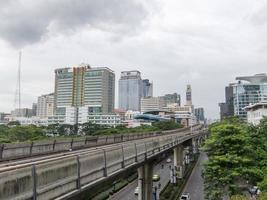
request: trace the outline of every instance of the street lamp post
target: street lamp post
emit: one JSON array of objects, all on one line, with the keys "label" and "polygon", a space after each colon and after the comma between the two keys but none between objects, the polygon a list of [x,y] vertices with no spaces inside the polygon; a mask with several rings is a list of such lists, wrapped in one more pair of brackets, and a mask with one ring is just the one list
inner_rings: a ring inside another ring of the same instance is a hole
[{"label": "street lamp post", "polygon": [[[158,186],[153,186],[153,196],[152,194],[153,200],[159,200],[159,194],[158,189],[160,188],[159,185],[160,184],[159,182]],[[160,181],[160,176],[158,175],[153,175],[152,180],[154,184],[155,181],[155,183]]]}]

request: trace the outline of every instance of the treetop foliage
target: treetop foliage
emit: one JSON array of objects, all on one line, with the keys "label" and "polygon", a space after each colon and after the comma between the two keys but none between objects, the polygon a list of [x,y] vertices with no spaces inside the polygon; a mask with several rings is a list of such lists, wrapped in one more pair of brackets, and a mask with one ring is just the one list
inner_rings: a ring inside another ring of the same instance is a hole
[{"label": "treetop foliage", "polygon": [[244,190],[248,190],[248,188],[257,185],[263,192],[267,192],[267,118],[264,118],[258,126],[248,125],[241,121],[235,117],[225,119],[221,122],[217,122],[209,126],[210,136],[205,143],[204,148],[208,155],[209,159],[205,164],[203,173],[206,199],[212,199],[217,200],[221,199],[225,196],[237,195],[231,199],[245,199],[237,194],[242,194]]},{"label": "treetop foliage", "polygon": [[29,141],[39,140],[44,139],[48,139],[51,137],[76,137],[88,135],[109,135],[120,134],[141,133],[154,131],[169,130],[181,128],[181,125],[176,123],[172,121],[163,122],[156,122],[152,124],[152,126],[147,125],[143,125],[138,127],[132,128],[128,128],[122,125],[118,126],[114,128],[97,124],[89,123],[80,124],[76,125],[62,124],[53,124],[46,126],[38,127],[34,125],[22,126],[18,122],[13,122],[7,125],[0,125],[0,143],[20,142]]}]

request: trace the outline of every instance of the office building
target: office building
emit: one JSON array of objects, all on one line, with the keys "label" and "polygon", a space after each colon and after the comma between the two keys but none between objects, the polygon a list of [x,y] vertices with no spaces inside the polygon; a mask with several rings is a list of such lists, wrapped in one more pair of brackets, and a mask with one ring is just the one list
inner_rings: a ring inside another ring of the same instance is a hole
[{"label": "office building", "polygon": [[171,106],[171,111],[174,112],[174,117],[176,122],[179,123],[184,127],[188,127],[193,125],[197,123],[197,120],[195,114],[194,116],[194,111],[192,106],[179,106],[175,107]]},{"label": "office building", "polygon": [[225,87],[225,102],[219,103],[220,111],[220,118],[221,120],[226,117],[233,116],[234,114],[234,109],[233,98],[234,100],[233,93],[233,85],[235,84],[229,84],[229,86]]},{"label": "office building", "polygon": [[234,115],[238,116],[240,119],[247,120],[247,111],[244,109],[251,104],[255,104],[259,102],[262,102],[267,101],[267,75],[265,74],[257,74],[253,76],[250,76],[238,77],[235,79],[239,82],[235,84],[233,84],[233,97],[234,111]]},{"label": "office building", "polygon": [[247,113],[247,119],[248,123],[250,123],[254,125],[258,125],[263,118],[267,116],[267,102],[257,102],[259,103],[252,104],[246,107],[245,108],[245,109]]},{"label": "office building", "polygon": [[80,67],[68,68],[61,68],[55,70],[55,81],[54,104],[54,114],[53,119],[50,116],[49,120],[50,124],[55,118],[55,121],[60,121],[60,122],[64,119],[66,123],[72,124],[79,123],[83,123],[88,122],[89,115],[101,114],[105,115],[106,114],[113,113],[114,108],[115,92],[115,75],[113,71],[108,68],[103,67],[93,68],[89,65],[83,63]]},{"label": "office building", "polygon": [[32,116],[36,116],[37,114],[37,103],[33,103],[32,106]]},{"label": "office building", "polygon": [[166,103],[166,105],[175,104],[177,104],[178,107],[179,105],[180,107],[181,103],[180,95],[176,93],[172,93],[174,94],[168,94],[164,95],[164,99]]},{"label": "office building", "polygon": [[21,109],[16,109],[12,111],[11,112],[11,116],[14,117],[25,117],[27,118],[32,117],[32,109],[28,108],[19,108]]},{"label": "office building", "polygon": [[[141,74],[140,72],[135,70],[136,71],[125,71],[121,72],[121,76],[119,80],[119,109],[127,110],[140,111],[140,101],[144,91],[143,90],[143,82],[141,78]],[[148,91],[147,91],[145,92],[150,92]]]},{"label": "office building", "polygon": [[188,106],[192,106],[193,105],[192,102],[192,92],[191,85],[188,84],[186,88],[186,105]]},{"label": "office building", "polygon": [[200,122],[204,122],[205,120],[204,112],[204,108],[200,107],[202,108],[196,108],[194,109],[194,113],[196,117],[196,119]]},{"label": "office building", "polygon": [[141,113],[143,113],[151,111],[162,111],[166,105],[166,103],[164,99],[164,97],[146,97],[141,99]]},{"label": "office building", "polygon": [[153,95],[153,83],[149,82],[149,80],[147,79],[143,79],[145,80],[142,80],[143,93],[142,97],[152,97]]},{"label": "office building", "polygon": [[42,95],[38,97],[37,106],[37,117],[39,117],[41,119],[48,118],[46,117],[53,116],[54,106],[54,94],[52,93],[50,94],[48,94]]}]

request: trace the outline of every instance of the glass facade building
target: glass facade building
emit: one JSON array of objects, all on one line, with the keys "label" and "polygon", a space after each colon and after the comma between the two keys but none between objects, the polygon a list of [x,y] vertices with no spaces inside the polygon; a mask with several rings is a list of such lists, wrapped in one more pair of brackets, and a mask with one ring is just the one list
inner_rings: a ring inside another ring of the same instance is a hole
[{"label": "glass facade building", "polygon": [[143,89],[142,84],[141,73],[138,71],[123,71],[125,72],[121,72],[121,76],[119,82],[119,109],[127,110],[140,111],[141,105],[141,98],[143,94]]},{"label": "glass facade building", "polygon": [[141,97],[152,97],[153,95],[153,83],[151,83],[148,79],[144,79],[143,81],[142,79],[142,82],[143,86],[142,84],[143,90],[143,96]]},{"label": "glass facade building", "polygon": [[121,72],[121,76],[119,82],[119,109],[121,109],[127,111],[127,110],[140,111],[141,107],[141,98],[144,97],[152,97],[153,95],[153,83],[151,82],[147,79],[142,80],[141,78],[141,74],[139,71],[135,70],[133,71],[125,71]]},{"label": "glass facade building", "polygon": [[248,119],[247,118],[247,113],[245,109],[244,108],[249,105],[264,101],[267,101],[267,76],[264,74],[258,74],[258,75],[247,77],[239,77],[235,78],[239,81],[238,83],[233,85],[233,93],[234,99],[233,97],[234,109],[234,114],[244,120]]}]

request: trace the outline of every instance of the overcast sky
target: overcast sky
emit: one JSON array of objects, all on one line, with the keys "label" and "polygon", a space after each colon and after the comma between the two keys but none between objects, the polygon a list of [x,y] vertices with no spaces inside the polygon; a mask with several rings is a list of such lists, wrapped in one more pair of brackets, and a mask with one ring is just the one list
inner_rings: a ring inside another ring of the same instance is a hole
[{"label": "overcast sky", "polygon": [[[196,107],[204,107],[208,118],[219,118],[219,112],[218,103],[224,100],[224,87],[229,83],[234,81],[236,76],[249,75],[267,72],[267,0],[163,0],[67,0],[0,0],[0,111],[9,112],[14,108],[14,103],[18,62],[18,52],[22,49],[22,105],[29,108],[32,103],[37,101],[37,97],[42,94],[53,92],[54,84],[54,68],[69,67],[77,66],[81,63],[88,63],[94,67],[108,67],[115,71],[117,81],[122,70],[140,70],[143,78],[148,78],[154,82],[154,96],[176,92],[181,94],[184,100],[186,84],[191,83],[193,92],[193,102]],[[118,99],[116,95],[116,103]]]}]

